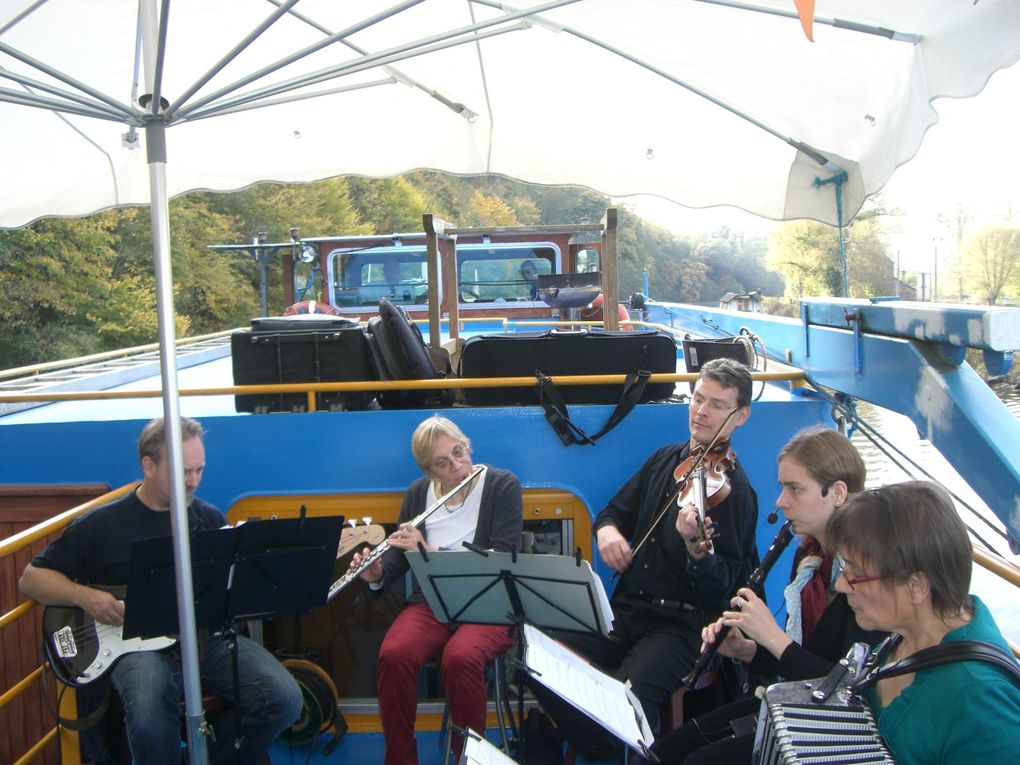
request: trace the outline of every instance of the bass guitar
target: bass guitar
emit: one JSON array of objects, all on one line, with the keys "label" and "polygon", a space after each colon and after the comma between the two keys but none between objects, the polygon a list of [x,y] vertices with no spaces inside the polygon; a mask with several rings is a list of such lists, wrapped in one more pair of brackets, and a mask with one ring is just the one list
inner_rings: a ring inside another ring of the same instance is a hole
[{"label": "bass guitar", "polygon": [[336,557],[340,558],[363,545],[379,545],[386,537],[386,532],[383,526],[366,524],[342,529],[340,540]]},{"label": "bass guitar", "polygon": [[[161,650],[176,644],[174,637],[122,638],[122,627],[104,624],[93,619],[82,609],[72,606],[46,606],[43,616],[44,653],[56,677],[64,684],[77,687],[87,685],[102,677],[120,657],[132,652]],[[365,525],[342,529],[337,554],[338,558],[364,544],[379,544],[385,537],[385,529],[379,525]],[[126,588],[96,587],[120,597],[124,596]]]},{"label": "bass guitar", "polygon": [[[123,639],[122,627],[104,624],[93,619],[81,608],[70,606],[47,606],[44,611],[42,621],[44,653],[57,679],[66,685],[78,687],[91,683],[103,676],[121,656],[132,652],[161,650],[177,643],[173,637],[137,638]],[[124,588],[97,587],[123,597]]]}]

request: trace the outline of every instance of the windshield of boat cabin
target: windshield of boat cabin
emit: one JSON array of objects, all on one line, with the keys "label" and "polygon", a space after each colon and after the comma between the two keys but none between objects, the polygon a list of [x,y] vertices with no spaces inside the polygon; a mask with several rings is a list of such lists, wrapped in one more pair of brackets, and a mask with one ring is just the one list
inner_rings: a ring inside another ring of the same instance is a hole
[{"label": "windshield of boat cabin", "polygon": [[[380,298],[385,297],[396,304],[412,307],[427,305],[427,260],[424,246],[400,246],[354,250],[334,250],[329,257],[330,296],[332,304],[341,309],[378,305]],[[557,247],[549,243],[508,244],[466,244],[457,246],[458,277],[461,304],[480,304],[537,301],[537,276],[559,273],[560,255]]]}]

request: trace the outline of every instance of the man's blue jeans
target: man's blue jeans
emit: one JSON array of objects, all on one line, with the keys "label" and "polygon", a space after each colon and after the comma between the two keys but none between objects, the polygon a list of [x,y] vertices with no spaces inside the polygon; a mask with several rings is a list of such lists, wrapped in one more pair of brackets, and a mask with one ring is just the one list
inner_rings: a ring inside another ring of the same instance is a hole
[{"label": "man's blue jeans", "polygon": [[[235,749],[235,712],[232,707],[219,715],[214,727],[215,741],[208,742],[210,763],[257,763],[277,736],[299,719],[303,704],[301,690],[289,672],[270,653],[254,642],[242,637],[238,639],[239,690],[234,688],[230,654],[224,641],[218,637],[211,637],[200,663],[202,693],[219,695],[239,705],[242,724],[239,761]],[[166,652],[137,652],[122,656],[111,672],[111,680],[123,703],[129,744],[135,765],[180,765],[180,704],[183,694],[182,668],[179,660]]]}]

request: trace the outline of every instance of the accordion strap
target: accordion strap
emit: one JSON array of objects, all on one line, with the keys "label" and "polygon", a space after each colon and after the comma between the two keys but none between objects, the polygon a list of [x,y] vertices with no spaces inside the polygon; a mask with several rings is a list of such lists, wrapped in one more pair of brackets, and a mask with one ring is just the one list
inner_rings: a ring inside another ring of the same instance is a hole
[{"label": "accordion strap", "polygon": [[[997,645],[983,641],[965,640],[941,644],[920,650],[902,659],[866,673],[862,678],[851,685],[851,690],[858,693],[874,685],[881,680],[914,672],[945,664],[966,661],[981,661],[992,664],[1004,671],[1017,687],[1020,687],[1020,666],[1012,655]],[[879,648],[879,652],[888,652],[898,641],[893,642],[891,638]]]}]

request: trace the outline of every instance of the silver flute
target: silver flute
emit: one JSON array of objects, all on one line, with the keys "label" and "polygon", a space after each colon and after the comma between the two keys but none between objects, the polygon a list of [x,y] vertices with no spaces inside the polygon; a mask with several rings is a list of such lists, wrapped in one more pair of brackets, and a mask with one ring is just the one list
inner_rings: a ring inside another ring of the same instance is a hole
[{"label": "silver flute", "polygon": [[[384,540],[365,557],[358,566],[348,571],[330,586],[327,597],[327,602],[331,601],[335,596],[356,579],[366,569],[383,555],[390,547],[388,540]],[[409,521],[411,526],[420,527],[430,515],[450,501],[453,497],[488,468],[484,465],[473,466],[471,473],[451,490],[439,498],[421,513]]]}]

